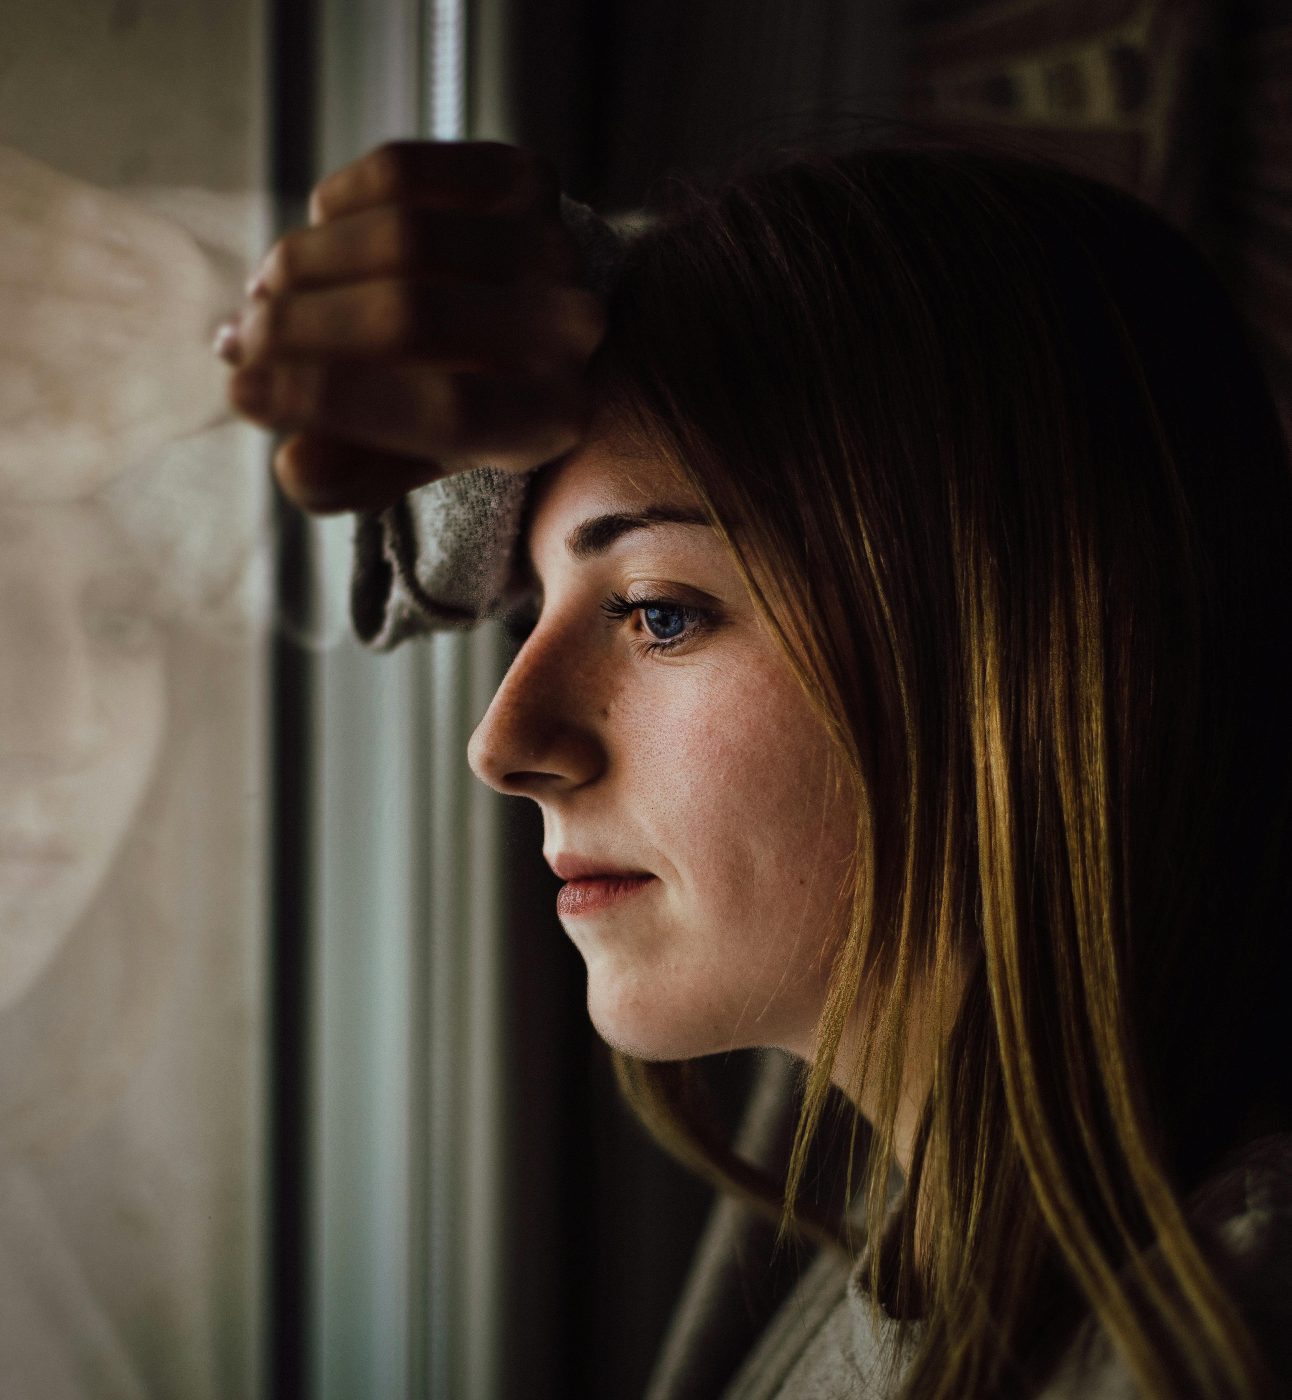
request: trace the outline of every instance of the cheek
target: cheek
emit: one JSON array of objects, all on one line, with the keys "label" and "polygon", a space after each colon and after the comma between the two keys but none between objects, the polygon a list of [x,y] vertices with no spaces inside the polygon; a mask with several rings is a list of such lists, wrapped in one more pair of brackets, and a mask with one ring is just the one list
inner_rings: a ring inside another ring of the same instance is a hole
[{"label": "cheek", "polygon": [[634,743],[637,790],[654,839],[697,904],[712,917],[735,920],[747,936],[757,927],[778,933],[797,923],[821,920],[825,895],[836,888],[852,843],[848,809],[833,793],[827,740],[802,694],[788,677],[751,669],[747,683],[733,691],[729,672],[690,692],[687,702],[640,729]]}]

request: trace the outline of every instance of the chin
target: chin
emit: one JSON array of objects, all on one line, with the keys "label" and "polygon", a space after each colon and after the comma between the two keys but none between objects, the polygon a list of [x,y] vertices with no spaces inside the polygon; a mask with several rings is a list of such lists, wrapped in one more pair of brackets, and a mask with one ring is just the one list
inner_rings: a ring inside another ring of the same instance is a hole
[{"label": "chin", "polygon": [[641,1060],[662,1062],[698,1058],[737,1048],[729,1036],[721,1036],[694,1011],[671,1005],[655,991],[639,993],[621,988],[604,989],[590,976],[588,985],[587,1008],[593,1027],[602,1040],[614,1050]]}]

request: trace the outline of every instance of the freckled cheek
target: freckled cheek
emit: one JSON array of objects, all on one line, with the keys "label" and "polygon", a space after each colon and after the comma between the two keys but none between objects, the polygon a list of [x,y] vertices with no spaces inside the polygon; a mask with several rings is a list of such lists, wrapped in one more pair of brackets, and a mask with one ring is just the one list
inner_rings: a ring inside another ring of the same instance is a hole
[{"label": "freckled cheek", "polygon": [[815,747],[803,744],[805,717],[794,707],[779,703],[776,691],[762,686],[741,697],[742,704],[722,706],[711,700],[683,710],[655,710],[651,723],[637,727],[629,745],[628,801],[684,887],[711,914],[745,918],[785,892],[812,851],[819,836],[819,825],[806,832],[805,814],[819,812],[819,803],[805,801],[805,785],[813,779],[803,763],[816,760]]}]

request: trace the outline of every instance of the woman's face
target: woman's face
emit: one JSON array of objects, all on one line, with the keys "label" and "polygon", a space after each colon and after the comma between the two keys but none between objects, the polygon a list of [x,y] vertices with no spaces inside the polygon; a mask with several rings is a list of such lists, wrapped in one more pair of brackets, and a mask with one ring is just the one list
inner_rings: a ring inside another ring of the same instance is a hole
[{"label": "woman's face", "polygon": [[[589,1015],[603,1040],[640,1058],[675,1059],[758,1045],[777,1046],[809,1059],[841,916],[838,901],[854,839],[854,807],[834,786],[828,741],[713,529],[702,523],[642,523],[640,516],[663,509],[699,515],[698,505],[660,463],[630,457],[611,437],[590,442],[539,474],[527,543],[543,601],[537,625],[516,657],[469,745],[475,775],[502,792],[533,798],[543,811],[545,857],[564,878],[572,866],[648,874],[606,903],[607,882],[567,883],[557,904],[561,922],[587,962]],[[657,604],[615,615],[620,600]]]},{"label": "woman's face", "polygon": [[0,1009],[13,1004],[32,986],[92,903],[130,830],[155,771],[166,724],[166,679],[163,640],[146,607],[147,576],[128,556],[105,514],[85,504],[0,509]]}]

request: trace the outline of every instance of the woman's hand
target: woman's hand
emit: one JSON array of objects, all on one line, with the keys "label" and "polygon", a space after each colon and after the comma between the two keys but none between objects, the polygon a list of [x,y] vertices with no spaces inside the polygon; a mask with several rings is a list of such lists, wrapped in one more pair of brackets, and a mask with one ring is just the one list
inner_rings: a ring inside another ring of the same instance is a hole
[{"label": "woman's hand", "polygon": [[585,423],[584,369],[606,328],[600,301],[580,283],[579,251],[560,220],[555,173],[529,152],[497,143],[393,142],[324,178],[311,194],[309,227],[287,233],[269,252],[242,320],[223,337],[222,353],[238,366],[228,389],[233,407],[266,428],[294,433],[276,452],[273,469],[285,494],[313,513],[378,509],[428,481],[483,464],[523,472],[575,446]]}]

